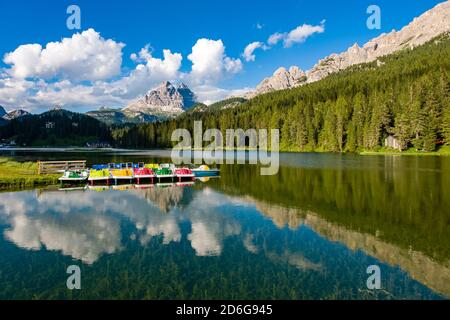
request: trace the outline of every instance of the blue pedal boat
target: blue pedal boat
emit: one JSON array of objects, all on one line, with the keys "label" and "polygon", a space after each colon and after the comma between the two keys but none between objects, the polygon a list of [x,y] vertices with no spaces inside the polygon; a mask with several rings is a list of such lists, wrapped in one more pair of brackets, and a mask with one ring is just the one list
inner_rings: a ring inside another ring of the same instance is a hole
[{"label": "blue pedal boat", "polygon": [[192,170],[196,178],[203,177],[218,177],[220,174],[220,170],[218,169],[212,169],[207,166],[207,165],[203,165],[198,168]]}]

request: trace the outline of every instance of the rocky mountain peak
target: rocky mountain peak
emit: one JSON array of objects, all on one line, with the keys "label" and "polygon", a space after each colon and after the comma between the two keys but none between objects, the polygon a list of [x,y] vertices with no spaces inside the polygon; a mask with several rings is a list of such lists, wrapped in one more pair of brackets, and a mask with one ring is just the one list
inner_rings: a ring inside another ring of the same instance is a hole
[{"label": "rocky mountain peak", "polygon": [[182,83],[176,87],[170,81],[165,81],[154,89],[149,91],[146,95],[129,104],[123,111],[125,113],[140,113],[164,117],[170,117],[178,115],[196,104],[196,98],[193,92],[188,87],[188,86]]},{"label": "rocky mountain peak", "polygon": [[281,67],[274,72],[273,76],[269,77],[265,79],[257,86],[255,91],[248,94],[247,97],[251,98],[257,95],[273,91],[286,89],[294,87],[300,85],[305,79],[305,73],[299,68],[295,66],[291,66],[288,71],[285,67]]},{"label": "rocky mountain peak", "polygon": [[30,113],[24,110],[20,109],[16,110],[13,110],[5,114],[2,118],[9,121],[15,119],[20,118],[25,116],[30,115]]},{"label": "rocky mountain peak", "polygon": [[182,83],[178,86],[177,90],[178,92],[182,97],[185,105],[185,109],[188,109],[197,103],[195,95],[189,88],[186,84]]},{"label": "rocky mountain peak", "polygon": [[294,78],[292,79],[296,79],[300,80],[303,77],[305,76],[305,72],[298,67],[296,66],[291,66],[289,70],[290,75]]},{"label": "rocky mountain peak", "polygon": [[331,74],[347,68],[353,65],[372,62],[383,56],[388,55],[400,50],[407,48],[413,48],[423,44],[440,35],[450,31],[450,1],[445,1],[424,13],[399,31],[393,30],[388,33],[384,33],[366,43],[362,47],[356,43],[345,51],[339,54],[334,53],[321,60],[310,70],[305,73],[296,67],[291,67],[288,72],[285,68],[280,68],[275,72],[273,76],[265,79],[257,86],[255,90],[247,95],[250,98],[257,95],[277,90],[287,89],[299,86],[320,80]]},{"label": "rocky mountain peak", "polygon": [[277,69],[273,74],[273,76],[287,76],[285,75],[289,72],[285,69],[287,68],[281,67]]},{"label": "rocky mountain peak", "polygon": [[450,30],[450,1],[446,1],[431,9],[415,19],[409,24],[399,31],[393,30],[388,33],[384,33],[368,42],[361,47],[357,43],[341,54],[333,54],[322,60],[307,72],[308,83],[320,80],[330,74],[347,68],[353,65],[372,62],[383,56],[391,54],[406,48],[412,48],[421,45],[434,38]]}]

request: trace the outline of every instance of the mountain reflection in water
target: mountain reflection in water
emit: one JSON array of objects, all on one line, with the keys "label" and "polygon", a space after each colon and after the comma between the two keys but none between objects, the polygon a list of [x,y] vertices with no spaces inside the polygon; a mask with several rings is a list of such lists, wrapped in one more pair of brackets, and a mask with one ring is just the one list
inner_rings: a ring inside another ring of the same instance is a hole
[{"label": "mountain reflection in water", "polygon": [[[221,166],[221,179],[196,183],[192,186],[151,187],[144,189],[103,190],[65,191],[49,190],[0,193],[0,248],[4,253],[0,257],[0,298],[133,298],[156,299],[160,298],[341,299],[434,299],[450,297],[450,275],[448,227],[449,215],[445,208],[450,201],[443,191],[448,174],[447,167],[424,164],[403,165],[401,170],[392,170],[396,163],[377,160],[365,166],[352,165],[345,168],[316,168],[313,160],[309,167],[282,166],[278,177],[259,177],[257,166]],[[84,289],[74,295],[65,289],[65,267],[78,262],[82,264]],[[382,271],[382,290],[372,291],[366,288],[367,266],[379,264]]]},{"label": "mountain reflection in water", "polygon": [[[351,231],[322,219],[315,213],[293,208],[287,208],[259,201],[247,196],[240,197],[221,194],[208,187],[185,188],[174,186],[166,189],[154,188],[142,190],[95,192],[91,191],[57,192],[25,192],[0,194],[3,224],[8,226],[4,231],[4,237],[22,249],[56,251],[93,266],[100,259],[127,249],[122,238],[121,222],[126,221],[133,225],[129,238],[145,248],[153,237],[160,238],[163,245],[181,242],[184,236],[197,257],[210,257],[223,255],[226,238],[233,237],[240,239],[243,248],[253,254],[263,254],[267,260],[279,265],[287,264],[299,270],[320,273],[337,272],[322,263],[320,253],[304,256],[300,242],[283,242],[283,236],[275,236],[282,242],[270,242],[271,235],[267,236],[267,226],[261,229],[252,225],[256,212],[271,220],[272,226],[283,234],[293,232],[305,226],[329,241],[341,243],[355,252],[359,250],[391,266],[399,266],[413,278],[439,293],[449,296],[450,272],[448,266],[439,264],[419,252],[404,250],[367,234]],[[185,223],[190,224],[190,230],[184,234],[182,228]],[[232,215],[229,208],[235,209]],[[242,217],[247,214],[251,217]]]}]

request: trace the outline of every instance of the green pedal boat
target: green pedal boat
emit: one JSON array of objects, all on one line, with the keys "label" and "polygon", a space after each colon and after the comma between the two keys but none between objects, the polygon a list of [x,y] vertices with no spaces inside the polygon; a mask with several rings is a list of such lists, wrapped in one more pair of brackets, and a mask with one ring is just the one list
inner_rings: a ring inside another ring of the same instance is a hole
[{"label": "green pedal boat", "polygon": [[63,175],[63,176],[59,178],[59,181],[63,183],[77,183],[86,182],[89,176],[89,172],[86,170],[78,170],[74,171],[70,170],[66,170]]}]

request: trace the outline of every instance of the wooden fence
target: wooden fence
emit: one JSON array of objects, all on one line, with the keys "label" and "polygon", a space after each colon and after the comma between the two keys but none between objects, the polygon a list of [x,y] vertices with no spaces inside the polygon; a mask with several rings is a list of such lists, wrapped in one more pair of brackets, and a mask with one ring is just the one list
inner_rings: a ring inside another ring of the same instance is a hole
[{"label": "wooden fence", "polygon": [[38,161],[38,173],[39,175],[44,174],[48,174],[61,172],[65,170],[82,170],[86,168],[86,160],[78,160],[76,161]]}]

